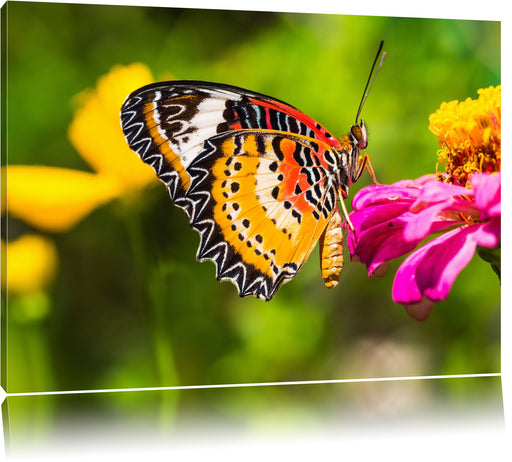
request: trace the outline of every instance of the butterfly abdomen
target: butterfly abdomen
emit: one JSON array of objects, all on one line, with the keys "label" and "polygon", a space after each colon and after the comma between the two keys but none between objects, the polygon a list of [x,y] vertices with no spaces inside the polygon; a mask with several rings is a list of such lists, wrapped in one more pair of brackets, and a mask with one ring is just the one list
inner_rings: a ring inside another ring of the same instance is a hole
[{"label": "butterfly abdomen", "polygon": [[343,269],[344,260],[343,253],[342,216],[337,206],[326,228],[319,241],[320,255],[321,273],[326,287],[330,288],[338,286],[339,281],[339,277]]}]

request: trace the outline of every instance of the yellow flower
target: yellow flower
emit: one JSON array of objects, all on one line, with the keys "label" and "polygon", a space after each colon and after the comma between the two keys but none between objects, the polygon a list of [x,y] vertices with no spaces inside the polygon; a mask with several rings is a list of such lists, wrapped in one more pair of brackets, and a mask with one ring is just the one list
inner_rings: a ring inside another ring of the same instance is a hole
[{"label": "yellow flower", "polygon": [[464,186],[469,185],[469,179],[474,172],[493,173],[501,170],[501,85],[478,90],[479,97],[476,101],[468,98],[463,102],[454,101],[442,103],[440,108],[429,117],[430,123],[429,129],[438,136],[441,148],[438,152],[438,162],[446,164],[446,175],[439,175],[439,179]]},{"label": "yellow flower", "polygon": [[[2,274],[7,276],[2,278],[2,285],[7,284],[9,292],[20,293],[35,292],[45,287],[53,278],[55,274],[57,265],[57,252],[55,246],[51,240],[34,234],[26,234],[21,237],[8,243],[8,259],[2,257]],[[2,255],[6,255],[6,246],[3,240],[0,243]],[[4,267],[7,262],[7,268]]]},{"label": "yellow flower", "polygon": [[69,136],[76,149],[95,171],[104,176],[115,178],[123,190],[137,189],[156,179],[155,174],[151,167],[146,166],[130,149],[124,138],[120,124],[120,108],[125,98],[134,90],[153,81],[151,74],[145,65],[137,63],[127,67],[116,66],[106,75],[99,79],[96,91],[86,91],[81,94],[77,95],[77,101],[83,105],[76,111],[74,119],[69,129]]},{"label": "yellow flower", "polygon": [[137,63],[127,66],[116,66],[106,75],[100,78],[96,89],[86,91],[77,96],[78,108],[69,129],[69,137],[80,155],[91,167],[95,173],[55,167],[10,165],[7,170],[7,205],[9,213],[36,227],[50,231],[59,232],[68,230],[93,210],[112,199],[140,189],[157,179],[152,169],[139,160],[129,148],[124,139],[120,125],[119,114],[120,108],[127,95],[135,89],[153,81],[151,74],[145,65]]},{"label": "yellow flower", "polygon": [[122,192],[118,183],[112,179],[101,175],[75,170],[61,168],[40,166],[8,166],[8,173],[7,200],[9,213],[38,228],[55,232],[68,230],[94,209],[117,196]]}]

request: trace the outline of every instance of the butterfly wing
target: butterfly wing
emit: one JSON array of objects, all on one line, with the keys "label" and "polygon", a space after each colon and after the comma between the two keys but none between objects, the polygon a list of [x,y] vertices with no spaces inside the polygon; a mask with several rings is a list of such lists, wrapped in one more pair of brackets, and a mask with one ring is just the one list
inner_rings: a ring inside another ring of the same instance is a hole
[{"label": "butterfly wing", "polygon": [[307,137],[274,131],[240,130],[215,136],[206,141],[203,150],[188,167],[191,181],[184,200],[189,203],[184,207],[190,217],[191,224],[202,236],[197,256],[198,260],[213,260],[217,266],[217,278],[231,280],[237,287],[241,296],[252,294],[266,300],[272,298],[280,285],[294,277],[307,259],[337,206],[333,176],[323,163],[324,151],[330,149],[326,144]]},{"label": "butterfly wing", "polygon": [[172,81],[148,85],[129,95],[121,109],[121,124],[129,145],[144,161],[152,166],[161,180],[165,183],[174,202],[185,210],[193,226],[202,236],[197,258],[215,261],[218,279],[229,279],[236,284],[241,295],[253,294],[269,300],[281,284],[294,276],[308,257],[336,204],[335,172],[339,171],[337,151],[341,143],[315,121],[288,104],[261,94],[226,85],[192,81]]}]

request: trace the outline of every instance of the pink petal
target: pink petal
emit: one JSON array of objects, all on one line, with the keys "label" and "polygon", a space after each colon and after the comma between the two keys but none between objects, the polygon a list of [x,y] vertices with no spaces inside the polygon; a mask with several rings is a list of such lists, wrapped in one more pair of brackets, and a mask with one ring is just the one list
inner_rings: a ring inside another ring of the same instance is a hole
[{"label": "pink petal", "polygon": [[[444,242],[434,247],[433,249],[420,264],[418,271],[419,278],[418,282],[425,296],[431,300],[438,301],[446,299],[453,284],[459,273],[467,265],[474,255],[476,248],[476,242],[473,235],[478,232],[478,229],[472,230],[472,226],[467,228],[460,228],[450,232]],[[452,237],[448,236],[453,233]]]},{"label": "pink petal", "polygon": [[413,304],[408,304],[404,305],[405,310],[409,316],[418,321],[425,321],[428,317],[435,304],[435,303],[425,297],[423,297],[421,301],[417,303]]},{"label": "pink petal", "polygon": [[[366,231],[359,233],[357,241],[357,245],[349,244],[349,248],[351,255],[357,255],[362,263],[365,263],[369,271],[369,276],[380,266],[385,262],[403,255],[411,251],[417,244],[404,241],[401,237],[404,224],[402,220],[396,219],[375,226]],[[351,241],[350,236],[347,242]]]},{"label": "pink petal", "polygon": [[383,204],[405,202],[410,203],[414,202],[420,191],[419,187],[415,186],[413,182],[409,180],[406,182],[399,182],[403,185],[393,184],[395,185],[384,185],[382,184],[372,185],[362,188],[354,197],[352,201],[352,206],[353,210],[358,211],[372,205],[379,205]]},{"label": "pink petal", "polygon": [[[423,234],[416,238],[408,240],[403,237],[405,231],[411,222],[417,219],[416,214],[406,212],[395,216],[395,212],[399,212],[405,208],[396,206],[392,207],[388,205],[369,208],[361,212],[353,212],[350,217],[355,227],[355,233],[349,231],[347,242],[352,261],[357,255],[357,260],[367,265],[370,277],[384,262],[403,256],[413,250],[425,236]],[[428,223],[428,232],[437,232],[454,224],[450,221],[437,219]]]},{"label": "pink petal", "polygon": [[471,184],[475,191],[475,201],[476,205],[481,212],[480,218],[484,220],[490,217],[501,215],[501,172],[497,174],[484,174],[476,173],[471,176]]},{"label": "pink petal", "polygon": [[[354,232],[349,228],[347,243],[350,253],[352,262],[357,255],[359,257],[360,250],[365,250],[364,237],[363,242],[361,246],[361,237],[367,233],[373,233],[374,237],[382,233],[377,230],[372,230],[376,225],[381,227],[385,224],[391,228],[388,223],[398,216],[407,211],[409,204],[386,204],[377,206],[370,206],[360,211],[352,212],[348,215],[354,227]],[[363,256],[363,263],[367,261]]]},{"label": "pink petal", "polygon": [[377,225],[385,223],[407,212],[410,204],[397,203],[395,204],[392,203],[367,207],[361,211],[353,212],[349,214],[350,219],[356,230],[356,234]]},{"label": "pink petal", "polygon": [[[413,242],[419,242],[431,233],[433,225],[438,219],[439,214],[446,209],[449,208],[453,201],[449,200],[432,205],[416,213],[412,214],[410,219],[404,229],[403,237],[406,241]],[[450,226],[459,222],[447,220],[444,222],[446,226]]]},{"label": "pink petal", "polygon": [[485,219],[488,217],[501,216],[501,199],[500,201],[494,204],[488,208],[487,213],[482,215],[480,219]]},{"label": "pink petal", "polygon": [[411,207],[411,211],[416,212],[432,205],[432,204],[442,202],[458,196],[473,196],[473,191],[470,189],[438,181],[428,183],[423,188],[418,195],[417,199]]},{"label": "pink petal", "polygon": [[[417,178],[418,179],[413,180],[413,183],[418,186],[423,186],[430,183],[435,182],[437,181],[435,175],[431,174],[426,174],[422,176]],[[399,184],[402,182],[398,182],[394,184]],[[406,180],[404,181],[408,181],[410,180]]]},{"label": "pink petal", "polygon": [[472,258],[476,248],[478,237],[481,231],[481,225],[474,225],[458,228],[448,232],[434,239],[411,254],[402,264],[396,273],[393,289],[393,298],[396,303],[410,304],[419,303],[425,297],[432,301],[437,302],[446,298],[453,283],[460,272]]},{"label": "pink petal", "polygon": [[423,296],[419,287],[416,281],[416,276],[417,268],[424,257],[428,250],[427,246],[423,246],[409,255],[403,263],[402,263],[397,271],[393,285],[392,292],[392,298],[396,303],[409,304],[414,304],[418,303],[422,300]]},{"label": "pink petal", "polygon": [[480,224],[480,230],[475,236],[478,245],[489,248],[493,248],[497,247],[500,243],[501,237],[501,216],[491,218],[488,222]]}]

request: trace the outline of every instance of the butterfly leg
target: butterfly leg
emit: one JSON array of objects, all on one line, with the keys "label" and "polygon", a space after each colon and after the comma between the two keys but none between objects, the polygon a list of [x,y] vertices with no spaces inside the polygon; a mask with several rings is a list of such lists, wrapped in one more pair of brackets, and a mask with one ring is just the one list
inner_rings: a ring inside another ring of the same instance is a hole
[{"label": "butterfly leg", "polygon": [[344,200],[342,195],[340,193],[340,201],[342,208],[343,212],[343,216],[349,228],[354,232],[355,229],[350,219],[349,214],[346,208]]},{"label": "butterfly leg", "polygon": [[364,169],[366,168],[366,169],[369,173],[372,180],[375,184],[379,184],[379,183],[376,178],[375,172],[369,155],[370,154],[366,153],[363,155],[359,156],[358,161],[358,168],[356,174],[356,181],[361,176]]},{"label": "butterfly leg", "polygon": [[339,277],[343,268],[343,245],[342,222],[342,218],[340,210],[336,207],[319,241],[320,255],[320,261],[322,277],[327,288],[333,288],[339,284]]}]

